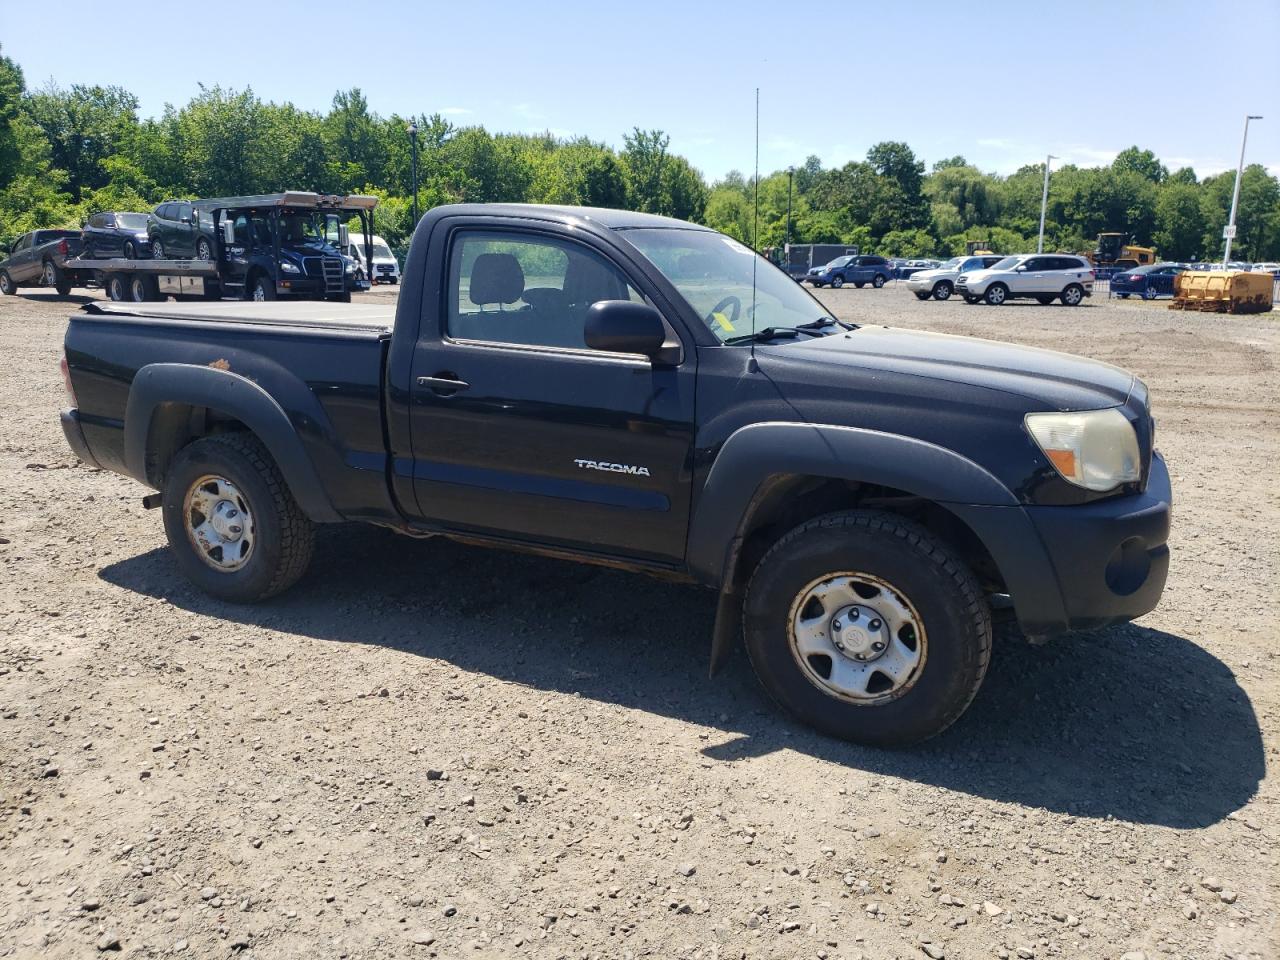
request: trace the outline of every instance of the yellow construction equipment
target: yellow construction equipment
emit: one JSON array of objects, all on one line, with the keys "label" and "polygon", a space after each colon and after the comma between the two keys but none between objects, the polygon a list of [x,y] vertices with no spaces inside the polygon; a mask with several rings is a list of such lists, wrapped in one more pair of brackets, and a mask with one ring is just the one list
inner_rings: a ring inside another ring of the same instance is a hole
[{"label": "yellow construction equipment", "polygon": [[1274,277],[1270,274],[1239,271],[1186,271],[1177,275],[1174,280],[1175,297],[1169,309],[1240,314],[1270,312],[1272,307]]},{"label": "yellow construction equipment", "polygon": [[1156,248],[1138,246],[1125,243],[1129,237],[1125,233],[1098,233],[1096,250],[1082,254],[1095,266],[1114,266],[1121,269],[1128,269],[1157,262]]}]

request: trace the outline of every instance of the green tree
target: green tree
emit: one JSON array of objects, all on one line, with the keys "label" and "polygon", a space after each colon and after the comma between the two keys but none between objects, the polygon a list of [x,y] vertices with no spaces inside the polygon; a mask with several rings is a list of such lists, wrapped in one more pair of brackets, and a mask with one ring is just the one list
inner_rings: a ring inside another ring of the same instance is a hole
[{"label": "green tree", "polygon": [[627,177],[628,201],[632,208],[643,212],[664,213],[664,168],[667,162],[670,137],[661,130],[645,130],[635,127],[631,133],[624,135],[624,147],[622,158]]},{"label": "green tree", "polygon": [[50,145],[52,165],[68,173],[68,186],[73,197],[78,200],[84,192],[104,187],[108,181],[102,161],[131,149],[137,127],[136,111],[139,103],[134,95],[119,87],[73,85],[69,90],[51,84],[27,97],[26,108],[32,119],[41,127]]},{"label": "green tree", "polygon": [[1161,189],[1156,201],[1155,216],[1156,227],[1152,239],[1161,259],[1187,261],[1199,258],[1206,227],[1198,190],[1196,186],[1182,182],[1168,182]]},{"label": "green tree", "polygon": [[1111,169],[1119,173],[1128,172],[1136,174],[1154,183],[1164,182],[1168,175],[1168,170],[1155,156],[1150,150],[1143,150],[1134,145],[1120,152],[1111,164]]}]

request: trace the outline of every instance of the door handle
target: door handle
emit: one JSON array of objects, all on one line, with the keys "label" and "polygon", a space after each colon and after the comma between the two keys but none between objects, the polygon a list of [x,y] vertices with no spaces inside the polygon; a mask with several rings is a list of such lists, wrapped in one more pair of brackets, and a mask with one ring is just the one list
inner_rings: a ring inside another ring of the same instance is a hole
[{"label": "door handle", "polygon": [[425,387],[442,396],[448,396],[458,392],[464,391],[469,388],[470,384],[457,378],[442,376],[424,376],[416,378],[418,386]]}]

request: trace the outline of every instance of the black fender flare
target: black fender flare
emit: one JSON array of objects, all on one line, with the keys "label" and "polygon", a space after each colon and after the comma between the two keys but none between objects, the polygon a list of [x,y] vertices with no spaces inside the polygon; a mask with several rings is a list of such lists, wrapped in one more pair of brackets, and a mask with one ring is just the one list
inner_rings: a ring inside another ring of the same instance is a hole
[{"label": "black fender flare", "polygon": [[180,404],[213,409],[242,421],[265,446],[278,466],[298,504],[311,519],[317,522],[337,522],[342,519],[330,502],[316,470],[287,414],[275,399],[256,383],[236,373],[208,366],[177,363],[156,363],[142,367],[133,379],[126,406],[124,429],[124,461],[129,474],[145,484],[155,486],[148,470],[148,451],[156,412],[167,404]]},{"label": "black fender flare", "polygon": [[948,503],[1018,508],[1018,500],[996,477],[979,465],[953,451],[919,439],[856,427],[788,422],[762,422],[739,428],[723,444],[700,491],[690,528],[687,553],[689,569],[695,578],[718,589],[720,594],[713,637],[711,667],[713,673],[737,634],[741,600],[735,574],[742,545],[759,496],[774,476],[800,476],[870,483],[897,489],[938,503],[946,509]]},{"label": "black fender flare", "polygon": [[945,505],[949,502],[995,506],[1017,506],[1018,500],[996,477],[974,462],[950,450],[919,439],[867,429],[832,425],[764,421],[737,429],[723,444],[700,492],[689,535],[688,558],[691,571],[700,581],[721,587],[734,538],[741,535],[758,492],[772,476],[793,475],[871,483],[898,489]]}]

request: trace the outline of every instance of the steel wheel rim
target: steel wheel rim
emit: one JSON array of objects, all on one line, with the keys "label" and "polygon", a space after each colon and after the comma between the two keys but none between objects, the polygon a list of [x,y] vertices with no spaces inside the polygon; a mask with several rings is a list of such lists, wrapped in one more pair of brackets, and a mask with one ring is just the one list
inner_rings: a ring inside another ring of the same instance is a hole
[{"label": "steel wheel rim", "polygon": [[135,302],[145,302],[146,298],[145,293],[146,292],[145,283],[140,277],[135,277],[131,283],[131,287],[130,292],[132,297]]},{"label": "steel wheel rim", "polygon": [[927,638],[922,619],[905,594],[881,578],[866,573],[847,571],[817,577],[798,593],[788,614],[788,643],[793,657],[807,680],[828,696],[857,705],[876,705],[902,696],[918,681],[927,657]]},{"label": "steel wheel rim", "polygon": [[190,485],[184,498],[183,520],[188,539],[195,553],[211,568],[226,573],[241,569],[252,557],[256,543],[256,532],[248,501],[236,485],[226,478],[216,475],[204,475]]}]

